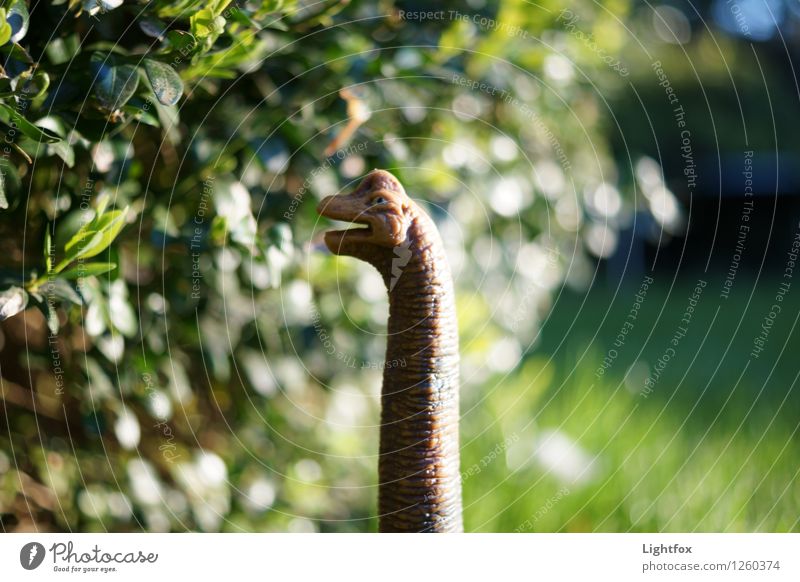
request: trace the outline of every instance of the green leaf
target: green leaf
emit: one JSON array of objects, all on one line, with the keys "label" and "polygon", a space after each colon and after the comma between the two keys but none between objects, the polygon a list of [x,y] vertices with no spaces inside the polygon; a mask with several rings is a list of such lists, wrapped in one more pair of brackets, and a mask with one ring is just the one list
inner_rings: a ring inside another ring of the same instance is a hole
[{"label": "green leaf", "polygon": [[43,250],[44,260],[45,258],[46,271],[49,273],[52,269],[52,261],[53,257],[52,252],[52,244],[51,233],[49,225],[47,225],[45,230],[45,234]]},{"label": "green leaf", "polygon": [[59,277],[66,280],[70,280],[100,275],[111,271],[118,266],[114,263],[94,262],[92,263],[80,264],[61,273]]},{"label": "green leaf", "polygon": [[199,47],[197,42],[194,36],[188,32],[175,30],[167,32],[167,40],[175,52],[179,53],[181,57],[186,58],[190,57]]},{"label": "green leaf", "polygon": [[19,193],[21,184],[18,172],[15,166],[10,159],[0,156],[0,209],[7,209],[15,205],[14,202],[18,201],[20,197],[14,195]]},{"label": "green leaf", "polygon": [[41,311],[45,318],[48,328],[52,335],[56,335],[59,330],[59,321],[57,311],[54,305],[45,299],[45,300],[36,302],[35,305]]},{"label": "green leaf", "polygon": [[180,134],[178,130],[178,126],[180,119],[178,109],[175,105],[169,106],[163,105],[156,100],[153,104],[155,108],[158,118],[166,139],[173,144],[177,144],[180,140]]},{"label": "green leaf", "polygon": [[102,106],[110,111],[114,111],[122,107],[134,94],[138,86],[139,79],[135,66],[123,64],[114,54],[94,53],[90,60],[90,65],[94,79],[94,91]]},{"label": "green leaf", "polygon": [[45,143],[56,143],[61,141],[61,137],[48,129],[36,126],[21,115],[14,109],[6,104],[0,103],[0,121],[10,126],[15,126],[26,136],[35,141]]},{"label": "green leaf", "polygon": [[53,65],[57,65],[65,63],[74,58],[80,51],[80,42],[76,33],[74,33],[64,38],[53,38],[49,40],[45,48],[45,52],[48,58]]},{"label": "green leaf", "polygon": [[52,153],[58,156],[70,168],[74,167],[75,159],[75,155],[73,147],[66,141],[62,141],[48,146],[48,153]]},{"label": "green leaf", "polygon": [[98,198],[95,210],[95,214],[93,220],[97,220],[105,211],[110,201],[110,197],[107,195],[100,195]]},{"label": "green leaf", "polygon": [[161,127],[154,105],[134,97],[121,110],[128,114],[137,121],[143,124],[155,127]]},{"label": "green leaf", "polygon": [[107,306],[105,299],[98,290],[89,297],[88,306],[84,320],[84,327],[86,331],[90,336],[95,337],[99,336],[107,330],[107,320],[106,316]]},{"label": "green leaf", "polygon": [[164,36],[167,32],[167,28],[165,24],[160,21],[156,18],[150,17],[145,17],[138,20],[139,27],[147,36],[161,40],[163,40]]},{"label": "green leaf", "polygon": [[228,11],[231,19],[236,22],[244,26],[251,27],[255,29],[261,28],[245,11],[238,8],[239,7],[234,7],[232,10]]},{"label": "green leaf", "polygon": [[226,22],[225,18],[214,13],[213,9],[207,8],[196,12],[190,19],[190,28],[191,32],[197,39],[201,41],[206,50],[211,47],[224,30]]},{"label": "green leaf", "polygon": [[33,59],[26,49],[17,43],[11,43],[7,44],[0,45],[0,51],[8,57],[4,63],[5,68],[8,69],[8,65],[13,61],[17,61],[21,64],[26,65],[33,65],[34,61]]},{"label": "green leaf", "polygon": [[128,299],[128,292],[125,283],[122,279],[118,279],[110,285],[108,290],[109,296],[108,306],[109,306],[108,314],[113,327],[127,337],[133,337],[136,333],[138,329],[136,314]]},{"label": "green leaf", "polygon": [[76,233],[70,239],[64,247],[68,257],[72,256],[73,259],[77,259],[77,255],[74,255],[73,249],[82,245],[100,231],[102,224],[104,207],[102,208],[103,199],[102,198],[92,220],[82,225]]},{"label": "green leaf", "polygon": [[0,293],[0,321],[7,319],[24,310],[28,303],[29,298],[27,293],[22,287],[14,286]]},{"label": "green leaf", "polygon": [[22,91],[28,99],[36,99],[44,95],[50,84],[50,80],[49,75],[45,72],[40,70],[31,75],[29,72],[23,73],[20,78],[23,82],[17,85],[22,87]]},{"label": "green leaf", "polygon": [[44,294],[47,299],[56,299],[60,301],[79,305],[83,305],[83,299],[80,295],[67,281],[62,278],[51,278],[40,288],[40,292]]},{"label": "green leaf", "polygon": [[27,6],[24,0],[13,0],[8,10],[8,14],[6,20],[12,29],[12,33],[10,37],[11,41],[16,43],[20,41],[27,33],[29,25],[29,14]]},{"label": "green leaf", "polygon": [[65,248],[67,255],[61,265],[65,266],[73,261],[83,258],[84,259],[93,257],[105,250],[113,241],[124,226],[128,208],[100,214],[93,220],[84,226],[70,239]]},{"label": "green leaf", "polygon": [[67,137],[68,133],[61,119],[55,116],[47,116],[36,121],[37,127],[47,130],[62,138],[60,142],[46,145],[46,155],[55,155],[62,159],[69,168],[73,167],[75,162],[75,155],[73,147]]},{"label": "green leaf", "polygon": [[183,83],[179,75],[170,65],[147,58],[144,62],[144,67],[148,78],[153,88],[154,93],[159,102],[165,105],[173,105],[177,103],[183,92]]},{"label": "green leaf", "polygon": [[92,17],[99,13],[104,14],[119,7],[123,4],[123,0],[84,0],[83,7]]}]

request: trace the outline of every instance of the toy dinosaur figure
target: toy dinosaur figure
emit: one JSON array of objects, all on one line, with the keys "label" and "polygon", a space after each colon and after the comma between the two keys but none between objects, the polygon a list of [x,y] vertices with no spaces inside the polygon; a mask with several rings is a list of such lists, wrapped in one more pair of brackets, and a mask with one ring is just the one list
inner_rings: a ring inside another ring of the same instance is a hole
[{"label": "toy dinosaur figure", "polygon": [[388,288],[390,308],[386,362],[404,362],[403,366],[385,365],[383,378],[379,468],[379,531],[384,532],[462,532],[461,487],[459,465],[459,358],[457,325],[452,278],[440,236],[433,222],[419,206],[410,199],[397,179],[385,170],[373,170],[353,193],[326,197],[318,206],[318,212],[328,218],[361,224],[366,227],[326,232],[325,243],[332,253],[354,257],[370,263],[380,272]]}]

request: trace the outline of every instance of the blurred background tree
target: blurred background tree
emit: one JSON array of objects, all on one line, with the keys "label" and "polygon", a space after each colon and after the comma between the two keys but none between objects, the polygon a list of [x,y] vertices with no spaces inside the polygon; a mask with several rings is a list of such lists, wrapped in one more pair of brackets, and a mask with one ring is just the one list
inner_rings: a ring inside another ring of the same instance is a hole
[{"label": "blurred background tree", "polygon": [[[705,339],[691,336],[659,394],[642,404],[639,386],[675,328],[661,314],[683,312],[684,294],[673,289],[697,280],[681,249],[691,240],[693,196],[706,191],[712,208],[740,207],[719,197],[723,176],[738,175],[742,148],[774,151],[773,136],[764,126],[764,103],[796,117],[795,85],[775,62],[787,56],[785,38],[796,39],[797,11],[787,4],[771,34],[752,10],[745,22],[763,24],[755,49],[720,1],[694,10],[676,3],[641,7],[622,0],[573,3],[566,11],[558,2],[445,3],[435,8],[412,2],[75,1],[34,5],[15,0],[4,3],[0,118],[5,134],[0,195],[1,334],[0,522],[6,531],[42,530],[367,531],[375,529],[378,401],[387,311],[381,280],[366,266],[322,253],[316,199],[349,188],[374,166],[391,170],[437,219],[456,275],[462,346],[465,513],[467,530],[796,529],[799,498],[787,486],[795,478],[796,424],[788,413],[795,379],[777,374],[761,421],[749,416],[760,383],[726,401],[737,374],[691,367]],[[734,159],[712,184],[699,169],[698,185],[689,188],[672,109],[651,65],[659,59],[690,118],[698,168],[726,146]],[[644,343],[644,352],[624,354],[602,378],[595,375],[646,272],[660,279],[628,344]],[[687,373],[704,399],[699,420],[680,394]],[[738,126],[730,123],[733,94],[759,108]],[[713,336],[727,339],[739,329],[730,318]],[[798,153],[795,136],[782,136],[783,155]],[[772,342],[789,341],[795,328],[776,329]],[[756,375],[776,362],[760,361],[751,368]],[[702,15],[714,17],[720,29],[706,27]],[[722,341],[709,359],[724,360]],[[718,253],[723,272],[730,254]]]}]

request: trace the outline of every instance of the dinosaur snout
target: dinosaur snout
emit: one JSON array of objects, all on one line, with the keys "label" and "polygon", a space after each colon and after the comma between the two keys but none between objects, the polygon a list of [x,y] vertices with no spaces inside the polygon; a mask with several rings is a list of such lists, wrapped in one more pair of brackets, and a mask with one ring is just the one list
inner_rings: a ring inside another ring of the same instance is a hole
[{"label": "dinosaur snout", "polygon": [[337,220],[351,220],[356,213],[353,213],[352,202],[345,197],[340,195],[324,197],[319,203],[317,207],[317,211],[320,215]]}]

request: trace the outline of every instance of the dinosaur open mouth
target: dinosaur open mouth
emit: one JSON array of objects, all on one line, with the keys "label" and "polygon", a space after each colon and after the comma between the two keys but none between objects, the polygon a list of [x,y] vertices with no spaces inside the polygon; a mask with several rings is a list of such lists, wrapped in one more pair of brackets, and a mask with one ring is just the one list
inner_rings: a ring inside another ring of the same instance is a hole
[{"label": "dinosaur open mouth", "polygon": [[354,220],[350,228],[326,231],[326,236],[330,235],[335,236],[340,238],[345,236],[359,238],[368,238],[372,233],[372,226],[365,220]]},{"label": "dinosaur open mouth", "polygon": [[372,228],[368,225],[346,229],[326,231],[324,237],[325,244],[332,253],[337,254],[349,254],[349,249],[356,247],[367,245],[372,235]]},{"label": "dinosaur open mouth", "polygon": [[[326,231],[324,237],[325,242],[330,251],[336,254],[347,253],[345,249],[350,248],[368,243],[372,237],[373,233],[372,227],[365,218],[360,217],[349,222],[350,228]],[[339,218],[335,218],[331,216],[335,220],[341,221],[348,219]]]},{"label": "dinosaur open mouth", "polygon": [[353,244],[357,245],[369,242],[373,235],[370,217],[359,211],[354,212],[350,198],[346,196],[330,196],[320,202],[317,209],[322,216],[337,221],[341,221],[349,224],[350,228],[339,230],[330,230],[325,233],[325,243],[331,251],[337,254],[348,252],[344,249],[345,245],[351,249]]}]

